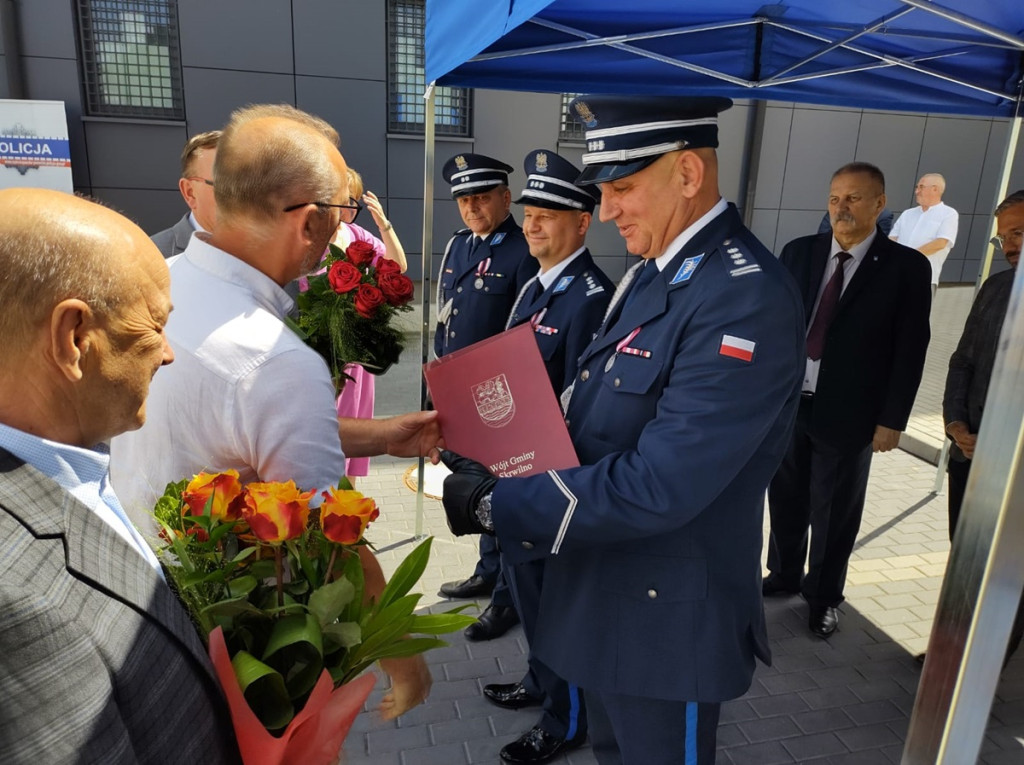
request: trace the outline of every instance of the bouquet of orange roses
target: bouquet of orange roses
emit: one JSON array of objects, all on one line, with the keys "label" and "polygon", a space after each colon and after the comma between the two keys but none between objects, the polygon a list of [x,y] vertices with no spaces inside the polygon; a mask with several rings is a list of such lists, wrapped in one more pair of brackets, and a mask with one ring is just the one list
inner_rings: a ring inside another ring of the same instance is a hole
[{"label": "bouquet of orange roses", "polygon": [[357,363],[373,374],[383,374],[400,356],[404,343],[403,333],[392,323],[396,313],[412,310],[413,283],[394,261],[382,258],[374,265],[374,245],[363,241],[354,241],[344,251],[330,243],[321,271],[308,277],[308,288],[299,294],[297,300],[299,315],[292,327],[328,361],[336,386],[344,379],[343,370],[347,363]]},{"label": "bouquet of orange roses", "polygon": [[309,508],[314,492],[299,491],[294,482],[241,484],[236,470],[203,474],[169,485],[153,510],[167,545],[159,550],[171,582],[206,642],[229,704],[244,763],[334,762],[347,731],[376,681],[372,675],[359,675],[378,659],[410,656],[446,644],[435,636],[459,629],[475,620],[454,611],[420,616],[413,612],[421,595],[409,593],[427,565],[431,538],[422,543],[402,562],[378,600],[364,603],[363,576],[356,546],[366,544],[362,534],[379,513],[374,501],[354,490],[344,477],[337,488],[325,491],[319,511]]}]

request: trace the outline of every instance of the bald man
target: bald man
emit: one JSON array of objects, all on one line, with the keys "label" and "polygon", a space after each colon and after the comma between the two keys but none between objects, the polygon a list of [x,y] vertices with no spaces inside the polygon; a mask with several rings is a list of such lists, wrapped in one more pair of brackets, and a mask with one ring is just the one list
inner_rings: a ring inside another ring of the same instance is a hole
[{"label": "bald man", "polygon": [[958,212],[941,201],[947,183],[941,174],[931,173],[921,176],[915,188],[915,196],[918,206],[904,211],[895,222],[889,234],[891,239],[919,251],[928,258],[932,273],[931,290],[933,299],[940,280],[942,268],[956,240],[958,229]]},{"label": "bald man", "polygon": [[143,425],[151,378],[174,357],[162,331],[171,309],[168,270],[160,253],[141,230],[125,218],[94,203],[62,193],[36,189],[0,190],[0,358],[0,551],[0,763],[226,763],[238,760],[230,718],[204,649],[189,618],[161,576],[156,558],[128,521],[109,483],[104,440]]},{"label": "bald man", "polygon": [[[212,234],[196,233],[183,253],[171,265],[171,292],[176,311],[165,332],[179,362],[155,379],[150,400],[150,420],[145,428],[115,439],[112,445],[112,480],[136,525],[152,530],[151,509],[166,484],[206,469],[236,469],[244,482],[293,480],[306,491],[334,486],[345,472],[345,456],[424,455],[439,441],[435,412],[418,412],[381,420],[337,419],[334,388],[325,362],[283,323],[294,304],[283,287],[316,267],[350,200],[346,162],[337,149],[338,135],[325,121],[289,106],[263,105],[236,110],[220,138],[215,165],[217,224]],[[384,662],[394,684],[381,709],[385,717],[393,717],[425,699],[431,682],[422,657]],[[370,549],[361,547],[368,595],[379,594],[386,582]]]}]

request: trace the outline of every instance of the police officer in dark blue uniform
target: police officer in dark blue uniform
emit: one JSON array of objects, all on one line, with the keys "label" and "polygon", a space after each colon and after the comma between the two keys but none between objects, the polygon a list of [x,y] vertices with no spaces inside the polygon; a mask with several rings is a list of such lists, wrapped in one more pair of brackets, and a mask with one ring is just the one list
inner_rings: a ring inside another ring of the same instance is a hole
[{"label": "police officer in dark blue uniform", "polygon": [[[584,242],[600,192],[596,186],[575,186],[580,170],[553,151],[541,149],[530,152],[523,162],[528,182],[516,204],[523,204],[523,230],[532,256],[538,260],[541,270],[521,291],[508,322],[508,328],[530,322],[553,387],[558,395],[573,381],[577,358],[590,343],[602,320],[613,291],[613,284],[596,265]],[[544,708],[539,723],[500,751],[503,760],[514,763],[543,763],[585,741],[586,719],[580,688],[565,681],[531,654],[527,675],[518,683],[485,685],[483,694],[494,703],[507,708],[518,708],[542,702]],[[538,559],[512,565],[502,562],[503,575],[507,577],[528,643],[535,633],[545,561]]]},{"label": "police officer in dark blue uniform", "polygon": [[582,466],[523,478],[494,478],[480,464],[447,452],[443,456],[455,472],[444,483],[444,506],[454,533],[495,532],[510,563],[545,558],[544,584],[532,650],[537,659],[585,692],[590,737],[599,762],[644,765],[714,762],[720,702],[740,696],[750,687],[756,658],[769,661],[760,584],[764,492],[787,447],[798,402],[805,350],[802,300],[789,274],[742,224],[739,214],[719,196],[717,173],[717,114],[731,104],[727,99],[597,95],[575,99],[571,108],[586,127],[585,169],[577,182],[601,184],[601,220],[615,222],[630,251],[644,259],[623,278],[597,337],[580,356],[565,417]]},{"label": "police officer in dark blue uniform", "polygon": [[[459,231],[449,240],[442,260],[437,286],[438,323],[435,334],[434,349],[438,357],[467,346],[503,331],[514,302],[525,284],[537,271],[537,261],[531,257],[520,227],[510,214],[511,193],[508,187],[508,174],[514,170],[510,165],[480,154],[464,153],[451,158],[443,167],[443,177],[448,182],[466,228]],[[486,640],[500,636],[518,622],[510,593],[500,574],[499,556],[493,538],[481,537],[480,559],[472,576],[466,580],[444,583],[440,589],[441,595],[452,598],[470,598],[492,596],[491,602],[481,615],[478,623],[467,628],[466,637],[471,640]]]}]

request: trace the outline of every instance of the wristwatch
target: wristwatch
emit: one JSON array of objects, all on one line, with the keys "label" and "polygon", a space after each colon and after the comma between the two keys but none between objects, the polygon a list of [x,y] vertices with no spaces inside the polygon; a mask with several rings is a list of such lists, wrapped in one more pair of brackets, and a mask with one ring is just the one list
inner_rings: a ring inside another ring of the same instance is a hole
[{"label": "wristwatch", "polygon": [[477,519],[482,527],[489,532],[493,532],[494,528],[492,518],[492,510],[491,505],[492,497],[492,493],[488,493],[481,498],[477,505],[475,512]]}]

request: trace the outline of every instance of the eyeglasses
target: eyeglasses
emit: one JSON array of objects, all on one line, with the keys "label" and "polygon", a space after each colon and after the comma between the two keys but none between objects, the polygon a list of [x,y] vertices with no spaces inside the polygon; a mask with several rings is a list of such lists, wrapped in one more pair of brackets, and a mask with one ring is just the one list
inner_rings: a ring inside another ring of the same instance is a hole
[{"label": "eyeglasses", "polygon": [[1004,250],[1007,244],[1020,243],[1024,240],[1024,230],[1020,229],[1016,229],[1005,235],[995,235],[990,240],[990,244],[997,249]]},{"label": "eyeglasses", "polygon": [[355,221],[359,214],[364,208],[364,207],[356,198],[350,197],[350,207],[354,207],[355,211],[352,216],[352,219],[347,222],[351,223]]},{"label": "eyeglasses", "polygon": [[213,181],[208,179],[196,176],[191,176],[184,179],[191,181],[200,181],[209,186],[214,187],[215,185]]},{"label": "eyeglasses", "polygon": [[[338,204],[312,201],[297,204],[284,208],[283,213],[291,212],[310,205],[314,205],[320,209],[329,208],[335,208],[343,210],[355,210],[353,217],[362,209],[360,205],[356,204]],[[350,202],[355,200],[350,200]]]}]

